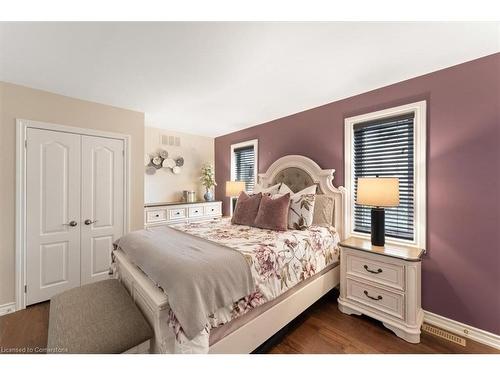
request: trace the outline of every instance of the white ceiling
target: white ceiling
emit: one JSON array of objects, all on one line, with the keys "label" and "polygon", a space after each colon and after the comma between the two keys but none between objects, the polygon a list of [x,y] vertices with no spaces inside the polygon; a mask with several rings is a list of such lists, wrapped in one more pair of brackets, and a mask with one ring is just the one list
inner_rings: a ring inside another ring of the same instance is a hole
[{"label": "white ceiling", "polygon": [[403,80],[500,51],[500,23],[196,23],[164,23],[0,23],[0,80],[45,90],[65,95],[145,112],[147,125],[197,134],[216,136],[268,121]]}]

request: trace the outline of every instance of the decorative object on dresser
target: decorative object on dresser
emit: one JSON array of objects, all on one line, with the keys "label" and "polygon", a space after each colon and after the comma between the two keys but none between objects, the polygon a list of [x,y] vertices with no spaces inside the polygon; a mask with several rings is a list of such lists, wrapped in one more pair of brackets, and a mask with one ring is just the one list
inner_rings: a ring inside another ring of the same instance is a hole
[{"label": "decorative object on dresser", "polygon": [[340,295],[337,303],[341,312],[348,314],[363,314],[379,320],[399,337],[411,343],[420,343],[420,331],[423,320],[423,311],[421,307],[421,260],[424,250],[419,248],[400,245],[373,246],[368,240],[351,237],[340,243],[341,251],[341,266]]},{"label": "decorative object on dresser", "polygon": [[398,178],[386,177],[380,177],[365,177],[357,179],[357,191],[356,204],[361,205],[372,206],[371,213],[371,243],[375,246],[384,246],[385,242],[385,212],[384,207],[395,207],[399,205],[399,182]]},{"label": "decorative object on dresser", "polygon": [[184,202],[189,203],[197,202],[196,201],[196,192],[191,190],[184,190],[183,193],[183,198]]},{"label": "decorative object on dresser", "polygon": [[212,189],[213,187],[217,186],[217,184],[215,180],[215,176],[214,167],[211,165],[207,164],[203,166],[201,170],[201,174],[200,178],[202,186],[204,186],[206,190],[206,192],[204,196],[205,201],[213,201],[214,199]]},{"label": "decorative object on dresser", "polygon": [[218,201],[205,202],[200,201],[198,202],[171,202],[147,204],[145,206],[144,221],[144,227],[150,227],[175,223],[184,222],[204,221],[222,217],[222,202]]}]

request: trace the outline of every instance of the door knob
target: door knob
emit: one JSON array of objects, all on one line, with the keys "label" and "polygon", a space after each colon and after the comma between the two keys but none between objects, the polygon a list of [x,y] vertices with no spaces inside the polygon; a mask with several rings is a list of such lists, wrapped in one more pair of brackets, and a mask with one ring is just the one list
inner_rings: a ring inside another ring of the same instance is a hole
[{"label": "door knob", "polygon": [[78,225],[77,221],[71,220],[73,221],[68,222],[70,223],[64,224],[62,225],[67,225],[73,227],[74,227]]},{"label": "door knob", "polygon": [[96,220],[92,221],[91,219],[86,219],[84,222],[85,225],[90,225],[98,221]]}]

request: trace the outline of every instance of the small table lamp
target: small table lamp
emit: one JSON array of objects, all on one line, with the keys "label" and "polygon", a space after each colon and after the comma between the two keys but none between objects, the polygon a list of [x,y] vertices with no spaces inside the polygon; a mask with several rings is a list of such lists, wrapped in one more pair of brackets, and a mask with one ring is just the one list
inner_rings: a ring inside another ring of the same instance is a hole
[{"label": "small table lamp", "polygon": [[243,190],[244,192],[246,187],[244,181],[227,181],[226,184],[226,197],[230,197],[230,211],[231,215],[232,215],[235,205],[233,198],[239,196],[239,195]]},{"label": "small table lamp", "polygon": [[384,207],[395,207],[399,205],[399,182],[398,178],[393,178],[368,177],[364,178],[358,178],[357,193],[356,203],[360,205],[372,206],[371,213],[371,241],[373,246],[384,246],[385,242],[385,214]]},{"label": "small table lamp", "polygon": [[243,181],[227,181],[226,184],[226,196],[229,197],[234,197],[239,196],[240,192],[245,191],[245,182]]}]

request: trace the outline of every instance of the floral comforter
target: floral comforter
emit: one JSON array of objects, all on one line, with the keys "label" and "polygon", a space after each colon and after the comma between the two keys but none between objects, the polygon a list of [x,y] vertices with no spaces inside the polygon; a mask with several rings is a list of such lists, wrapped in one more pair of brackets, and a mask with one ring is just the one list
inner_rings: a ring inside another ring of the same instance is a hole
[{"label": "floral comforter", "polygon": [[[207,346],[200,351],[208,351],[208,335],[211,328],[215,328],[228,322],[244,314],[252,309],[276,298],[300,282],[314,275],[339,259],[339,237],[334,227],[327,227],[313,226],[305,230],[291,230],[280,232],[239,225],[232,225],[229,218],[224,218],[208,222],[175,224],[170,226],[176,229],[201,238],[229,247],[242,253],[250,267],[255,286],[255,292],[235,302],[231,305],[218,310],[207,318],[207,325],[205,331],[200,334],[205,337],[201,346]],[[172,312],[170,312],[168,324],[174,331],[177,344],[182,346],[189,345],[189,341],[184,335],[180,325]]]}]

